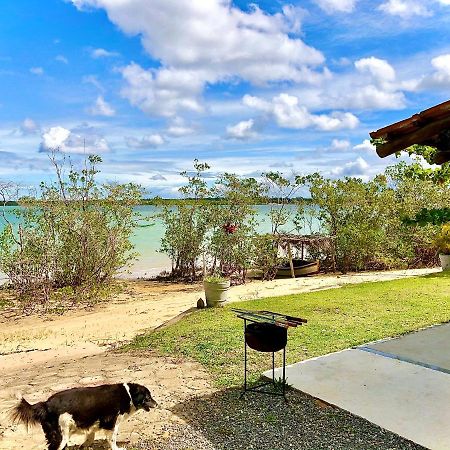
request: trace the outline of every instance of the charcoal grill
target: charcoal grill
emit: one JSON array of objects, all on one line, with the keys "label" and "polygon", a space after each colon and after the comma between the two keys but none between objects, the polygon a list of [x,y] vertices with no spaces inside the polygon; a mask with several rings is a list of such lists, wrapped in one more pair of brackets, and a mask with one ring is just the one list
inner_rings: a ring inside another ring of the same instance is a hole
[{"label": "charcoal grill", "polygon": [[[285,393],[286,383],[285,371],[286,365],[286,350],[288,331],[288,327],[296,327],[308,322],[306,319],[299,318],[270,311],[254,311],[232,308],[232,311],[236,313],[237,317],[243,319],[244,323],[244,382],[242,396],[249,391],[258,393],[282,396],[286,399]],[[260,352],[272,353],[272,380],[253,387],[249,387],[247,381],[247,347]],[[277,384],[275,378],[275,353],[282,350],[283,352],[283,361],[281,385],[281,393],[276,388]],[[274,386],[272,390],[266,390],[265,388],[270,385]]]}]

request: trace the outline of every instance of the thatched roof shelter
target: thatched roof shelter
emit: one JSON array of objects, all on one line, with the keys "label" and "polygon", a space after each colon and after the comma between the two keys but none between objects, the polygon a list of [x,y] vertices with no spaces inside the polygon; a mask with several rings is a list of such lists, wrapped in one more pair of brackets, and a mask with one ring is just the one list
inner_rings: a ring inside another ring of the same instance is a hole
[{"label": "thatched roof shelter", "polygon": [[279,247],[283,248],[288,254],[292,277],[295,278],[294,272],[292,248],[296,249],[300,252],[302,261],[305,257],[305,251],[312,248],[324,250],[331,250],[332,258],[331,264],[334,272],[336,268],[336,264],[334,252],[334,247],[333,243],[336,237],[316,234],[309,235],[279,234],[274,234],[273,237]]},{"label": "thatched roof shelter", "polygon": [[380,142],[375,144],[377,153],[381,157],[385,157],[407,148],[413,145],[425,145],[437,148],[438,152],[435,158],[435,164],[441,164],[450,161],[450,100],[416,114],[406,119],[384,127],[376,131],[369,133],[372,139],[380,139]]}]

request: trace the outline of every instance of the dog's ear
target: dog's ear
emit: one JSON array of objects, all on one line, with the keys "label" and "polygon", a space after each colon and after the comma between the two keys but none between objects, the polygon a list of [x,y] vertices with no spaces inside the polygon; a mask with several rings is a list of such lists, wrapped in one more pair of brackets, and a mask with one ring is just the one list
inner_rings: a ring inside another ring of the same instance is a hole
[{"label": "dog's ear", "polygon": [[145,390],[143,390],[141,385],[134,383],[127,383],[129,387],[130,391],[131,398],[135,407],[137,408],[141,408],[145,400]]},{"label": "dog's ear", "polygon": [[137,409],[143,409],[148,411],[158,405],[152,397],[150,391],[146,387],[139,384],[133,383],[128,383],[129,388],[131,397],[134,405]]}]

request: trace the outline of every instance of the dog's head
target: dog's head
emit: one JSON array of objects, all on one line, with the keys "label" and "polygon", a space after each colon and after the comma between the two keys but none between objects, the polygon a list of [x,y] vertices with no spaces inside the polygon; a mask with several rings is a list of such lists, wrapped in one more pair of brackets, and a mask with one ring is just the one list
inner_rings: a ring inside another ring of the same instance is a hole
[{"label": "dog's head", "polygon": [[127,383],[129,387],[131,396],[134,406],[138,409],[143,409],[148,412],[151,408],[155,408],[157,406],[157,402],[153,399],[149,390],[144,386],[139,384],[133,383]]}]

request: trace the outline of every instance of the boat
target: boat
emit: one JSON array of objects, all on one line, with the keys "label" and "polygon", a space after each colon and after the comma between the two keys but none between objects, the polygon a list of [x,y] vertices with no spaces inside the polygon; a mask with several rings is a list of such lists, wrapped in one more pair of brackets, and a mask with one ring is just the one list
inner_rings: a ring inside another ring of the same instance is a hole
[{"label": "boat", "polygon": [[[311,260],[293,259],[294,273],[296,277],[305,276],[315,274],[319,272],[319,260]],[[276,277],[292,277],[290,264],[289,261],[277,267]]]}]

